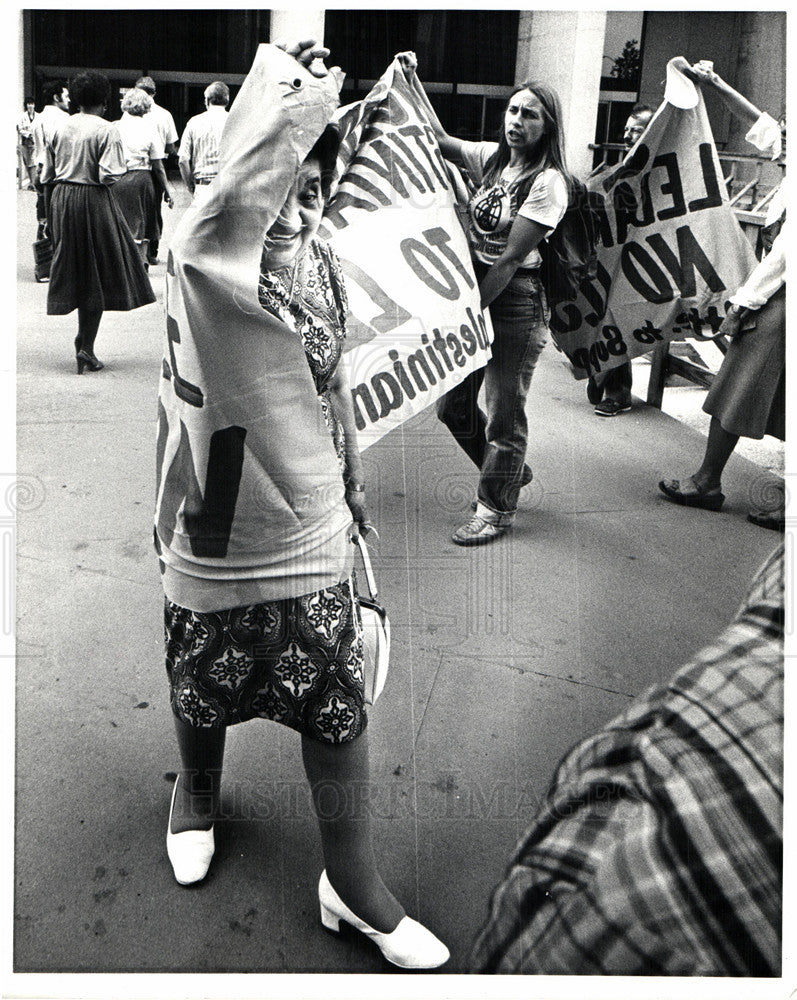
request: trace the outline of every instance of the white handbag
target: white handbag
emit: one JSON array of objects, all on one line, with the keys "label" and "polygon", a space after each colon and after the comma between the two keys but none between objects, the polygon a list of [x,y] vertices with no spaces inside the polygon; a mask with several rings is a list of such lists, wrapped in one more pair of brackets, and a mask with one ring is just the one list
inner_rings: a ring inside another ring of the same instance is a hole
[{"label": "white handbag", "polygon": [[374,704],[382,691],[387,675],[390,650],[390,622],[385,608],[378,600],[378,593],[367,546],[363,538],[359,536],[356,541],[361,554],[368,591],[368,595],[355,594],[360,608],[363,630],[365,704]]}]

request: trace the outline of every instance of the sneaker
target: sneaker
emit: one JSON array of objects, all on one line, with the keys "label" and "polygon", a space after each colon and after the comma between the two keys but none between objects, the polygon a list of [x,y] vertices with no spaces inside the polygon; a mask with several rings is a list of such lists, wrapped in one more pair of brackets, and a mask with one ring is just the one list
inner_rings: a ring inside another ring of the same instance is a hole
[{"label": "sneaker", "polygon": [[631,401],[621,402],[611,399],[606,399],[594,406],[594,414],[604,417],[612,417],[632,410]]},{"label": "sneaker", "polygon": [[455,544],[463,546],[474,546],[488,543],[504,535],[510,526],[509,524],[497,524],[489,522],[475,514],[466,524],[457,529],[452,536],[452,540]]}]

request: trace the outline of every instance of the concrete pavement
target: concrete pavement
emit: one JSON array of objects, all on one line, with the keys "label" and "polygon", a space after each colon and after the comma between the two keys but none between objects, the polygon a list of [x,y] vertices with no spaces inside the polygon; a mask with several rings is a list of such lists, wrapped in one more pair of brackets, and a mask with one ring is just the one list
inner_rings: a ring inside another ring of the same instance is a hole
[{"label": "concrete pavement", "polygon": [[[96,346],[106,370],[77,379],[72,355],[77,316],[46,317],[46,287],[33,282],[34,196],[18,194],[18,477],[18,566],[15,965],[16,972],[390,972],[374,947],[353,932],[336,939],[320,927],[315,889],[323,862],[294,732],[264,721],[233,729],[228,739],[223,820],[217,827],[217,853],[205,884],[188,890],[174,883],[164,844],[170,788],[177,762],[162,651],[160,582],[151,542],[154,487],[154,416],[160,360],[164,266],[150,270],[159,302],[130,314],[105,314]],[[603,724],[649,684],[664,678],[730,621],[752,575],[779,537],[745,522],[748,505],[771,481],[756,465],[734,456],[725,475],[726,509],[720,514],[677,508],[657,495],[660,476],[693,471],[704,444],[701,435],[661,412],[641,405],[619,419],[599,420],[550,345],[535,377],[528,408],[532,430],[529,460],[535,472],[513,533],[485,549],[458,549],[448,538],[465,517],[475,486],[474,470],[431,413],[424,413],[365,453],[373,520],[382,536],[375,560],[395,631],[391,674],[380,702],[369,714],[373,781],[369,790],[384,877],[412,915],[424,921],[450,945],[453,959],[441,972],[464,972],[471,939],[485,917],[487,899],[565,750]],[[187,199],[183,190],[168,220],[163,249]]]}]

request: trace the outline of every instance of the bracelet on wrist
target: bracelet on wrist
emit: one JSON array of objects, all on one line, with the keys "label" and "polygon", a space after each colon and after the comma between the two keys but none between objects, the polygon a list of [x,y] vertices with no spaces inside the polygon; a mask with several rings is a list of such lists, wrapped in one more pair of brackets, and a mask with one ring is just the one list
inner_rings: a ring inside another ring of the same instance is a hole
[{"label": "bracelet on wrist", "polygon": [[346,492],[365,492],[365,484],[361,483],[348,482],[345,486]]}]

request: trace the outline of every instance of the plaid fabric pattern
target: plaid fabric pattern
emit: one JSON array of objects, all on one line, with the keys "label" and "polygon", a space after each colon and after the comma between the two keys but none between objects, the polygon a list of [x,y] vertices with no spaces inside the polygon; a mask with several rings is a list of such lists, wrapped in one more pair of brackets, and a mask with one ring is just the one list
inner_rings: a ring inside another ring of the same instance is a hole
[{"label": "plaid fabric pattern", "polygon": [[782,880],[783,659],[783,546],[761,568],[735,621],[665,686],[651,689],[604,730],[575,747],[561,762],[541,813],[521,839],[507,873],[492,897],[488,921],[477,937],[472,957],[473,971],[497,973],[773,976],[780,973]]}]

